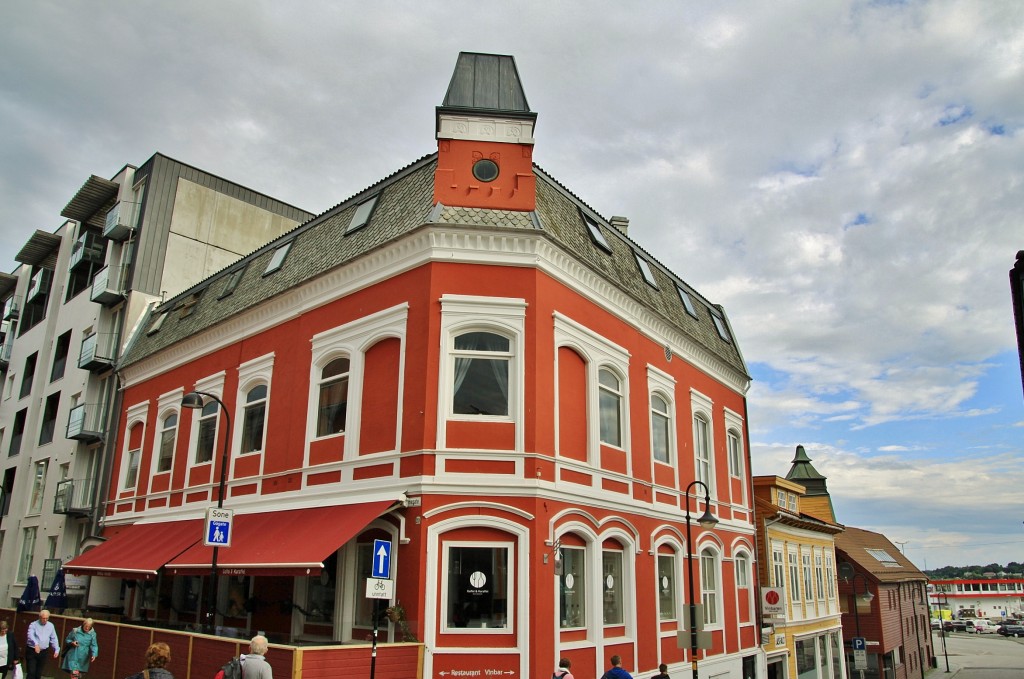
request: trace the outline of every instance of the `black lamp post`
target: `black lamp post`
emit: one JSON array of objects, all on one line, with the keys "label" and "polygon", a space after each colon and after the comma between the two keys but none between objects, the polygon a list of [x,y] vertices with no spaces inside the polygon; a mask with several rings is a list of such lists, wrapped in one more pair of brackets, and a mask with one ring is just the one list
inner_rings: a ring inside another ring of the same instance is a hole
[{"label": "black lamp post", "polygon": [[[874,596],[869,590],[867,580],[863,573],[853,571],[853,575],[843,579],[852,581],[853,589],[853,604],[855,619],[857,637],[862,637],[859,618],[859,608],[857,600],[857,594],[856,581],[859,576],[864,584],[864,590],[862,598],[868,605],[873,600]],[[863,679],[864,674],[864,670],[862,669],[858,672]]]},{"label": "black lamp post", "polygon": [[686,501],[685,514],[686,522],[687,556],[689,599],[689,613],[691,660],[692,674],[693,679],[698,679],[698,672],[696,655],[698,650],[698,638],[696,614],[697,609],[695,601],[693,566],[693,552],[691,532],[691,517],[689,507],[690,490],[697,485],[703,487],[704,491],[705,512],[697,521],[703,527],[709,529],[714,527],[718,522],[717,518],[710,512],[710,495],[708,486],[700,480],[694,480],[687,487],[685,493]]},{"label": "black lamp post", "polygon": [[[221,462],[217,508],[223,508],[229,449],[229,437],[231,426],[231,421],[228,409],[225,405],[216,395],[196,390],[184,395],[181,402],[182,408],[197,409],[202,409],[205,405],[203,397],[208,397],[218,404],[226,422]],[[215,624],[216,608],[216,598],[218,579],[217,569],[218,551],[218,546],[213,546],[211,572],[211,586],[209,591],[206,617],[208,629],[212,632]]]}]

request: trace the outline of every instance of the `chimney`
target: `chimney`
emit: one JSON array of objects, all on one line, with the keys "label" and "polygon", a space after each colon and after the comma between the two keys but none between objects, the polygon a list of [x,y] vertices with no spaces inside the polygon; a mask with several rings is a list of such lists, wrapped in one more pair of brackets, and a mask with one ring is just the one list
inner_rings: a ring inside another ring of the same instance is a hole
[{"label": "chimney", "polygon": [[629,218],[622,216],[612,216],[610,219],[610,224],[624,235],[628,237]]}]

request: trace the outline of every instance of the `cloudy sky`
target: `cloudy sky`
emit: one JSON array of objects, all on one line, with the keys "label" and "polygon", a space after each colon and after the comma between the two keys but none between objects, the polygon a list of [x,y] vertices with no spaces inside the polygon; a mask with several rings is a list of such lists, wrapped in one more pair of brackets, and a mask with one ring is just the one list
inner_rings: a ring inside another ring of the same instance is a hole
[{"label": "cloudy sky", "polygon": [[754,473],[786,475],[796,444],[803,444],[828,482],[840,522],[886,533],[921,568],[1024,560],[1024,401],[1014,339],[1007,273],[1024,241],[1024,8],[1019,0],[827,2],[460,2],[80,1],[4,0],[0,13],[0,268],[14,270],[14,255],[36,229],[58,229],[60,211],[90,174],[108,177],[159,152],[318,213],[434,149],[434,107],[442,101],[459,50],[514,54],[530,105],[539,115],[534,160],[605,216],[628,215],[632,238],[728,312],[753,376],[749,407]]}]

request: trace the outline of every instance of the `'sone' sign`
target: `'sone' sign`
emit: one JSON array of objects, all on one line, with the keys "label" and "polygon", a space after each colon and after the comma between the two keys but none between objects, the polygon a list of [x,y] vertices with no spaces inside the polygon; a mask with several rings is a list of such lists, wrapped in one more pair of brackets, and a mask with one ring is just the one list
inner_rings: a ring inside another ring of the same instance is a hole
[{"label": "'sone' sign", "polygon": [[206,517],[204,537],[204,545],[215,547],[229,547],[231,543],[231,539],[233,518],[233,510],[220,508],[209,508],[206,513]]}]

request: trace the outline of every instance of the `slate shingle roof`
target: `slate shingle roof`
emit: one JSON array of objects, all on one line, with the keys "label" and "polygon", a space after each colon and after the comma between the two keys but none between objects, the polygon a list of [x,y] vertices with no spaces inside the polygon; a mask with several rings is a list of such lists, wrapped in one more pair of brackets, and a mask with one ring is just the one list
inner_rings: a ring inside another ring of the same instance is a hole
[{"label": "slate shingle roof", "polygon": [[[842,533],[835,536],[836,548],[842,552],[862,570],[870,574],[875,579],[881,582],[898,582],[910,580],[924,580],[928,577],[916,567],[884,535],[863,529],[846,526]],[[887,566],[869,553],[868,549],[883,550],[896,564]]]},{"label": "slate shingle roof", "polygon": [[[433,207],[433,186],[437,155],[428,155],[301,226],[158,307],[154,314],[170,313],[157,332],[147,333],[152,320],[144,320],[122,359],[121,366],[130,365],[305,282],[352,261],[430,222],[469,227],[534,230],[545,235],[561,248],[743,376],[747,371],[737,345],[721,339],[710,317],[713,307],[722,316],[721,308],[711,304],[541,169],[535,167],[537,194],[536,209],[533,213],[441,206]],[[350,234],[344,234],[358,205],[373,195],[379,195],[370,224]],[[595,219],[611,249],[610,254],[593,242],[582,219],[583,212]],[[276,249],[289,240],[293,243],[281,270],[264,277],[264,272]],[[657,283],[657,290],[644,281],[636,261],[637,251],[650,263]],[[690,292],[698,310],[698,319],[686,313],[675,286],[680,285]],[[245,269],[234,293],[222,296],[231,272]],[[185,302],[191,303],[191,313],[184,315],[179,309]]]}]

